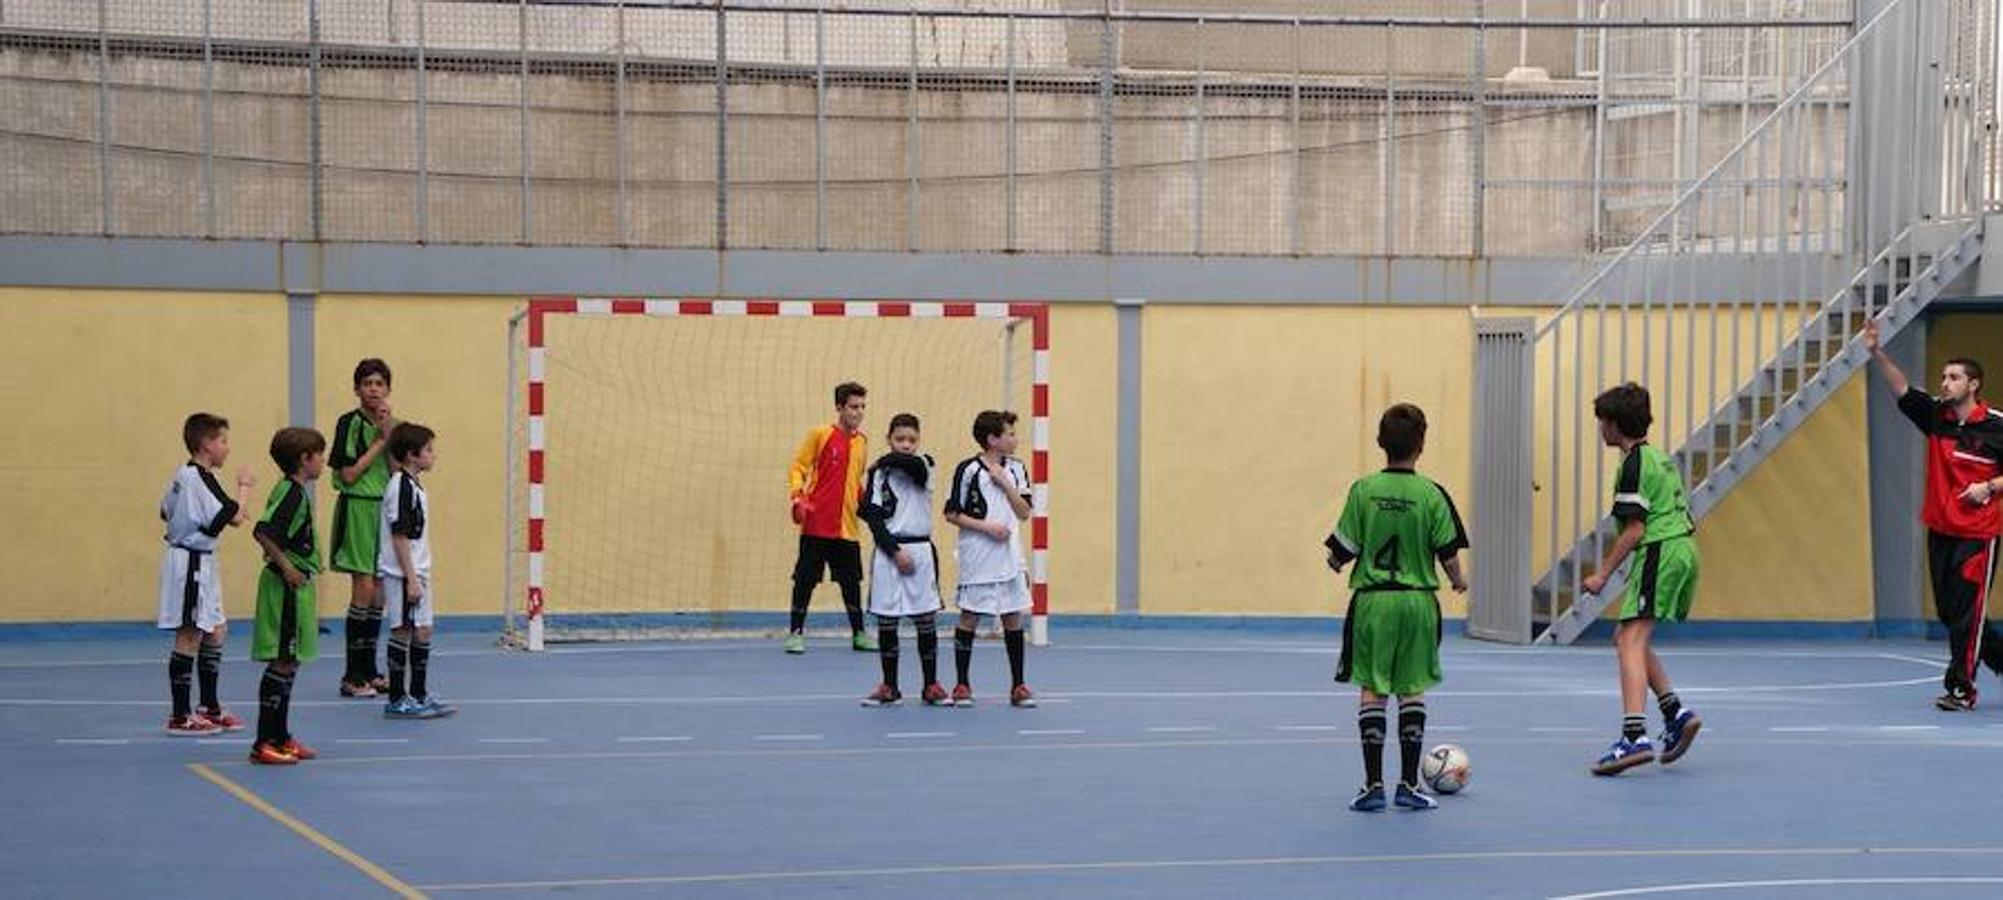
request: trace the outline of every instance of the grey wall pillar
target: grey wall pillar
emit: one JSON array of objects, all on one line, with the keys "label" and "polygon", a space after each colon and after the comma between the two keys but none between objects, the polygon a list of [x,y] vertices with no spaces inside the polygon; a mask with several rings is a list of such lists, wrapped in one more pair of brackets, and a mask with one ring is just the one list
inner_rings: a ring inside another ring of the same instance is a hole
[{"label": "grey wall pillar", "polygon": [[1116,487],[1115,614],[1134,615],[1140,612],[1141,443],[1143,322],[1144,301],[1137,299],[1120,299],[1116,301],[1118,354],[1117,365]]},{"label": "grey wall pillar", "polygon": [[[1878,637],[1924,635],[1926,618],[1923,607],[1924,535],[1917,518],[1922,501],[1926,462],[1924,444],[1919,433],[1900,412],[1885,379],[1873,364],[1867,375],[1867,422],[1874,609]],[[1927,389],[1932,381],[1926,351],[1929,322],[1924,316],[1911,324],[1886,346],[1887,352],[1918,388]]]},{"label": "grey wall pillar", "polygon": [[287,421],[294,427],[315,427],[315,342],[314,323],[317,294],[293,291],[286,294],[287,311],[288,381]]}]

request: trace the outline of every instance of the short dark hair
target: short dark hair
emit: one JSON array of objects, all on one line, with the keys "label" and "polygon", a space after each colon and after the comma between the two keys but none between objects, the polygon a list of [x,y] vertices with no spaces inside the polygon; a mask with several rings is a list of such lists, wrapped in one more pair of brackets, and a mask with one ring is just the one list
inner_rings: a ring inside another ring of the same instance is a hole
[{"label": "short dark hair", "polygon": [[1641,439],[1646,437],[1653,421],[1650,396],[1647,389],[1636,383],[1630,381],[1605,390],[1594,401],[1593,408],[1596,419],[1612,422],[1621,434],[1630,439]]},{"label": "short dark hair", "polygon": [[868,392],[866,388],[858,382],[842,382],[834,388],[834,402],[837,407],[845,406],[849,399],[853,397],[866,397]]},{"label": "short dark hair", "polygon": [[185,447],[190,454],[199,452],[201,445],[229,427],[228,420],[220,416],[204,412],[198,412],[188,416],[184,421],[182,434]]},{"label": "short dark hair", "polygon": [[893,434],[900,428],[908,428],[914,431],[921,431],[920,419],[915,414],[907,413],[898,413],[890,419],[886,436]]},{"label": "short dark hair", "polygon": [[985,451],[988,439],[998,437],[1017,422],[1017,415],[1011,411],[993,410],[984,410],[975,417],[972,428],[972,435],[979,447]]},{"label": "short dark hair", "polygon": [[391,431],[388,442],[388,448],[392,461],[400,463],[421,452],[423,448],[434,440],[436,434],[432,429],[416,423],[404,422],[396,425]]},{"label": "short dark hair", "polygon": [[1966,377],[1974,381],[1984,382],[1984,370],[1980,363],[1972,358],[1964,357],[1956,357],[1946,361],[1943,366],[1961,366]]},{"label": "short dark hair", "polygon": [[327,446],[324,436],[315,429],[300,427],[285,427],[274,433],[269,450],[270,456],[286,476],[292,476],[298,471],[305,456],[324,452]]},{"label": "short dark hair", "polygon": [[353,373],[353,386],[359,388],[363,380],[370,375],[379,375],[387,385],[392,384],[392,374],[389,365],[383,360],[379,358],[366,358],[357,363]]},{"label": "short dark hair", "polygon": [[1418,406],[1408,403],[1399,403],[1388,408],[1380,419],[1376,444],[1393,460],[1410,460],[1422,450],[1428,426],[1424,412]]}]

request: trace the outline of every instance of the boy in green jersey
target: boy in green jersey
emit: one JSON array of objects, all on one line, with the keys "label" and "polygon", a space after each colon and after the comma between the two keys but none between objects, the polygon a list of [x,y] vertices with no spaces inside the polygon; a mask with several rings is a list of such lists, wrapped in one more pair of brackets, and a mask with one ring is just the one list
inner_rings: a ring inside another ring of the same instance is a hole
[{"label": "boy in green jersey", "polygon": [[1361,812],[1381,811],[1387,805],[1381,765],[1387,729],[1387,697],[1399,697],[1398,732],[1402,768],[1394,802],[1405,809],[1430,810],[1438,803],[1420,789],[1419,770],[1426,723],[1425,691],[1440,681],[1441,615],[1436,593],[1440,585],[1435,563],[1445,570],[1455,592],[1467,592],[1458,553],[1469,546],[1467,533],[1453,502],[1443,487],[1414,471],[1424,447],[1427,426],[1424,414],[1416,405],[1398,404],[1383,413],[1376,440],[1387,456],[1387,468],[1353,482],[1335,530],[1325,542],[1330,567],[1338,573],[1354,561],[1349,581],[1353,594],[1344,623],[1343,643],[1335,680],[1359,686],[1358,722],[1366,781],[1349,808]]},{"label": "boy in green jersey", "polygon": [[1591,768],[1596,775],[1615,775],[1658,758],[1646,732],[1644,705],[1648,689],[1653,688],[1665,723],[1660,760],[1665,765],[1678,761],[1688,750],[1703,722],[1677,698],[1665,668],[1650,644],[1656,621],[1682,621],[1689,614],[1698,581],[1699,560],[1682,478],[1672,457],[1645,440],[1652,420],[1648,390],[1630,381],[1601,393],[1593,405],[1603,443],[1621,450],[1623,457],[1616,480],[1612,515],[1622,526],[1598,571],[1581,582],[1583,592],[1597,595],[1606,589],[1609,577],[1632,553],[1638,560],[1627,576],[1615,639],[1624,716],[1621,736]]},{"label": "boy in green jersey", "polygon": [[328,461],[337,494],[330,529],[330,568],[351,575],[351,600],[346,619],[346,663],[339,690],[342,696],[360,698],[376,697],[388,684],[375,663],[384,607],[375,573],[378,551],[378,531],[383,492],[391,474],[386,443],[396,421],[390,409],[391,369],[382,359],[362,359],[353,371],[353,387],[359,406],[337,419]]},{"label": "boy in green jersey", "polygon": [[312,484],[324,470],[326,441],[318,431],[290,426],[275,433],[269,453],[284,475],[274,486],[254,533],[267,564],[259,576],[251,658],[268,664],[260,682],[258,732],[249,757],[253,764],[290,765],[317,755],[295,738],[289,728],[290,698],[298,666],[317,657],[317,613],[313,578],[321,569],[313,518]]}]

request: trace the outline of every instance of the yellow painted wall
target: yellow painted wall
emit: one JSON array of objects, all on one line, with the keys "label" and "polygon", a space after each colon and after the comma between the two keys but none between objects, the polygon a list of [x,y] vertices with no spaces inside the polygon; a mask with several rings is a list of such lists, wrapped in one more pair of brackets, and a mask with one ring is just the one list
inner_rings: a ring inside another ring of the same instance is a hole
[{"label": "yellow painted wall", "polygon": [[[220,480],[233,492],[235,469],[248,466],[260,481],[250,500],[258,511],[277,474],[266,453],[270,434],[284,423],[286,384],[286,310],[282,295],[3,288],[0,296],[0,422],[0,537],[0,568],[8,573],[10,588],[0,596],[0,621],[153,620],[157,609],[157,576],[162,544],[156,505],[172,473],[188,458],[180,437],[182,420],[195,410],[220,414],[232,421],[232,455]],[[246,528],[227,531],[220,551],[226,612],[239,621],[253,608],[258,554]]]},{"label": "yellow painted wall", "polygon": [[[1330,615],[1341,595],[1318,550],[1348,481],[1381,465],[1373,424],[1384,405],[1406,399],[1426,408],[1434,426],[1423,470],[1449,487],[1470,517],[1472,310],[1461,308],[1161,306],[1145,308],[1141,605],[1146,613]],[[1000,402],[998,377],[977,366],[964,387],[932,359],[965,351],[939,331],[894,335],[883,351],[810,372],[801,342],[770,330],[725,342],[760,372],[812,385],[795,393],[662,375],[698,348],[629,329],[594,347],[557,328],[552,344],[588,351],[605,382],[585,386],[586,371],[552,355],[551,611],[690,608],[649,594],[652,570],[686,581],[706,571],[727,573],[730,609],[783,609],[792,530],[784,518],[784,463],[799,432],[825,416],[836,371],[873,383],[869,436],[878,452],[889,413],[910,407],[927,417],[927,447],[946,465],[972,451],[965,429],[972,410]],[[0,289],[0,350],[7,351],[0,459],[8,516],[0,518],[6,564],[44,594],[0,599],[0,621],[149,618],[159,541],[152,506],[177,460],[179,419],[200,406],[236,421],[236,463],[252,465],[267,487],[275,472],[262,451],[285,415],[285,307],[282,295]],[[505,541],[520,539],[504,520],[505,429],[507,320],[521,297],[322,296],[316,324],[317,426],[325,431],[352,402],[349,374],[357,358],[382,355],[396,369],[396,411],[440,431],[440,466],[429,480],[436,506],[439,597],[446,614],[493,614],[502,604]],[[1702,531],[1707,567],[1701,617],[1865,619],[1870,613],[1862,397],[1852,384],[1716,511]],[[1053,310],[1052,599],[1057,613],[1106,613],[1113,608],[1117,326],[1111,306],[1059,305]],[[682,475],[648,464],[653,440],[712,441],[731,470],[709,476],[769,480],[773,506],[746,530],[726,532],[656,489]],[[245,615],[257,564],[249,537],[233,531],[223,559],[232,614]],[[755,446],[750,398],[784,393],[775,446]],[[564,410],[591,410],[595,432],[561,433]],[[323,608],[335,615],[348,594],[343,579],[327,578]],[[1767,554],[1779,543],[1792,553],[1789,580],[1777,581]],[[109,510],[90,531],[64,524],[76,510]],[[331,489],[318,493],[322,527],[331,511]],[[935,373],[930,388],[910,373]],[[835,608],[829,589],[816,608]]]}]

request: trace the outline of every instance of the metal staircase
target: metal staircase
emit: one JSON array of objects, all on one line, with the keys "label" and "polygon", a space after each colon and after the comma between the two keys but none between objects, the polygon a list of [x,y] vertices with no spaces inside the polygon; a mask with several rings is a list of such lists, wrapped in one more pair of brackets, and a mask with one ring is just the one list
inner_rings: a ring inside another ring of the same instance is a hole
[{"label": "metal staircase", "polygon": [[1581,281],[1530,337],[1530,428],[1544,431],[1531,473],[1541,497],[1504,487],[1486,493],[1480,479],[1505,486],[1513,471],[1477,460],[1477,503],[1527,498],[1532,507],[1514,520],[1536,522],[1529,613],[1516,633],[1540,643],[1569,643],[1583,634],[1622,587],[1618,572],[1598,597],[1578,589],[1613,539],[1615,523],[1605,515],[1612,458],[1595,435],[1590,397],[1609,384],[1633,379],[1649,387],[1655,399],[1657,441],[1672,450],[1689,486],[1692,515],[1701,519],[1869,361],[1859,331],[1874,317],[1888,341],[1971,268],[1982,252],[1985,168],[1994,164],[1994,59],[1984,59],[1970,16],[1993,29],[1995,11],[1978,0],[1891,0],[1695,180],[1619,254]]}]

